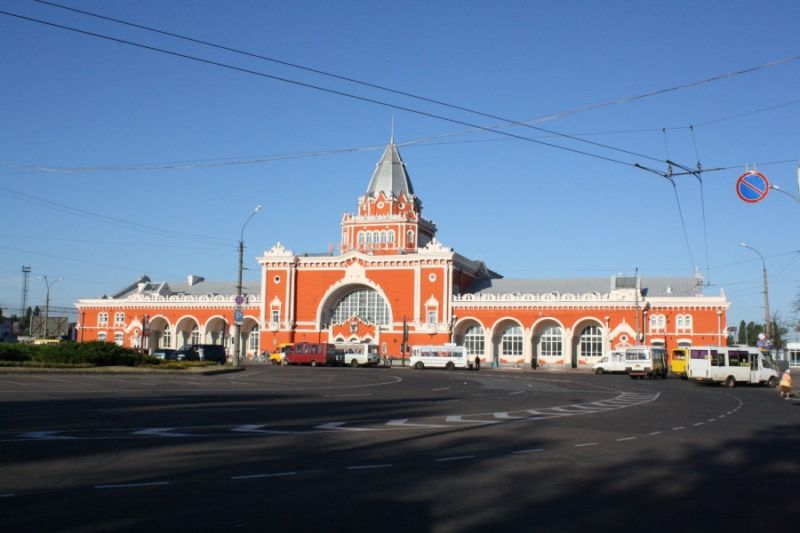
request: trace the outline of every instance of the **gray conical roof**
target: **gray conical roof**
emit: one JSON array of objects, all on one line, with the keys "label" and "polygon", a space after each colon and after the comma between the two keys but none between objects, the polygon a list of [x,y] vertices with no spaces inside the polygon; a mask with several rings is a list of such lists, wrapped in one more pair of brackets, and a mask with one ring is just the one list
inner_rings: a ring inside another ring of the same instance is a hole
[{"label": "gray conical roof", "polygon": [[414,195],[413,187],[405,167],[394,142],[390,142],[387,146],[371,178],[366,194],[375,197],[382,191],[387,196],[392,196],[396,198],[402,193],[409,195]]}]

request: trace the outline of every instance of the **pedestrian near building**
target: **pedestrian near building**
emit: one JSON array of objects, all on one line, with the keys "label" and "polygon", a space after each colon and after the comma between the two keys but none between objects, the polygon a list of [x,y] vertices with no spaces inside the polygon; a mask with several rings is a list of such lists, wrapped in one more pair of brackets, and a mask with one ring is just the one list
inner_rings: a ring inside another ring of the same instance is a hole
[{"label": "pedestrian near building", "polygon": [[790,396],[792,385],[792,381],[790,369],[787,369],[783,374],[781,378],[780,385],[780,391],[781,397],[788,400]]}]

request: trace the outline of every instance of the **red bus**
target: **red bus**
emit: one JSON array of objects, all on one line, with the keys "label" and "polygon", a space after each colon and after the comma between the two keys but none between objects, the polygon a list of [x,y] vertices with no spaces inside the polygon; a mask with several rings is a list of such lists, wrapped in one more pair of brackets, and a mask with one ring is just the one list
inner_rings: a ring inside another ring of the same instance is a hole
[{"label": "red bus", "polygon": [[332,365],[336,364],[336,352],[334,344],[326,343],[314,343],[300,342],[291,347],[285,354],[284,361],[288,364],[309,364],[312,366],[323,365],[327,364]]}]

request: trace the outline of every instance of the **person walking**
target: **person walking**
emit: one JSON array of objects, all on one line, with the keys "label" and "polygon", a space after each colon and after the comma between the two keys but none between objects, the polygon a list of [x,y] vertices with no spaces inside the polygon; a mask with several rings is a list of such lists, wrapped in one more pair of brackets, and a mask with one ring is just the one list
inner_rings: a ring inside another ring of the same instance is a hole
[{"label": "person walking", "polygon": [[790,369],[787,369],[783,374],[780,381],[780,393],[782,398],[787,400],[791,398],[790,397],[792,386],[792,381]]}]

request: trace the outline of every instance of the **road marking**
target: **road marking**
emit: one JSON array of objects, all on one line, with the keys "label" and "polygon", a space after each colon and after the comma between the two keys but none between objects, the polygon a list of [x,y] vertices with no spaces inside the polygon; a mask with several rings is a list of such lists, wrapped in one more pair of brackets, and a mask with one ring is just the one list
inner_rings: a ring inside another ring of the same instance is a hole
[{"label": "road marking", "polygon": [[163,481],[159,482],[132,483],[128,484],[113,484],[97,485],[93,488],[98,489],[128,488],[146,487],[151,486],[159,486],[168,485],[171,483],[168,481]]},{"label": "road marking", "polygon": [[297,474],[297,472],[279,472],[281,473],[261,474],[246,475],[236,476],[231,476],[230,479],[235,480],[252,479],[261,478],[282,477],[293,476]]},{"label": "road marking", "polygon": [[580,447],[593,446],[597,445],[597,442],[592,442],[591,443],[587,443],[577,444],[573,446],[575,447]]},{"label": "road marking", "polygon": [[700,426],[705,424],[702,422],[697,422],[699,423],[694,423],[693,426]]},{"label": "road marking", "polygon": [[537,448],[535,449],[529,449],[516,451],[510,452],[513,454],[526,454],[530,453],[541,452],[545,450],[542,448]]},{"label": "road marking", "polygon": [[682,430],[686,428],[683,426],[679,426],[671,428],[673,431]]},{"label": "road marking", "polygon": [[431,424],[408,423],[408,419],[394,419],[387,422],[386,421],[386,425],[392,426],[409,427],[423,427],[438,428],[447,427],[443,425]]},{"label": "road marking", "polygon": [[508,412],[500,412],[496,413],[492,413],[495,418],[510,420],[516,419],[520,419],[529,418],[527,417],[513,416]]},{"label": "road marking", "polygon": [[436,461],[439,462],[454,461],[475,458],[475,455],[464,455],[462,456],[456,456],[440,458],[437,458]]},{"label": "road marking", "polygon": [[374,431],[374,429],[365,428],[347,427],[342,427],[349,422],[331,422],[315,426],[315,428],[320,429],[336,430],[355,431]]},{"label": "road marking", "polygon": [[16,496],[16,494],[14,493],[6,493],[4,494],[0,494],[0,498],[8,498]]},{"label": "road marking", "polygon": [[376,464],[374,465],[363,465],[351,466],[345,467],[349,470],[373,469],[389,468],[393,467],[393,464]]},{"label": "road marking", "polygon": [[499,421],[474,420],[467,420],[463,419],[463,415],[452,415],[446,417],[446,422],[455,423],[461,423],[484,424],[492,424],[499,423]]},{"label": "road marking", "polygon": [[648,434],[651,436],[653,436],[658,435],[662,433],[662,431],[655,431]]},{"label": "road marking", "polygon": [[508,394],[509,395],[516,395],[525,393],[527,391],[516,391]]},{"label": "road marking", "polygon": [[291,434],[294,433],[290,431],[272,430],[267,430],[259,429],[265,426],[264,425],[252,424],[247,425],[242,425],[230,430],[234,432],[248,433],[271,434]]},{"label": "road marking", "polygon": [[451,388],[449,387],[445,387],[441,388],[431,389],[431,391],[439,391],[448,390]]},{"label": "road marking", "polygon": [[324,395],[324,397],[329,397],[338,398],[344,397],[365,396],[372,396],[372,394],[370,393],[351,393],[351,394],[329,395]]},{"label": "road marking", "polygon": [[715,422],[716,420],[716,418],[710,418],[712,419],[708,419],[707,422]]},{"label": "road marking", "polygon": [[178,433],[172,432],[173,428],[149,428],[133,432],[134,435],[146,436],[151,437],[191,437],[195,435],[183,433]]},{"label": "road marking", "polygon": [[41,431],[24,433],[19,437],[25,438],[29,438],[47,440],[74,440],[79,439],[79,437],[60,435],[56,435],[62,431],[58,430],[56,431]]},{"label": "road marking", "polygon": [[621,442],[625,441],[634,440],[638,438],[634,436],[630,436],[632,437],[619,438],[615,440],[617,440],[617,442]]},{"label": "road marking", "polygon": [[0,382],[9,383],[11,383],[17,385],[23,385],[23,383],[18,382],[10,380],[0,380]]}]

